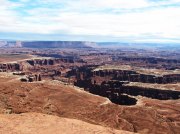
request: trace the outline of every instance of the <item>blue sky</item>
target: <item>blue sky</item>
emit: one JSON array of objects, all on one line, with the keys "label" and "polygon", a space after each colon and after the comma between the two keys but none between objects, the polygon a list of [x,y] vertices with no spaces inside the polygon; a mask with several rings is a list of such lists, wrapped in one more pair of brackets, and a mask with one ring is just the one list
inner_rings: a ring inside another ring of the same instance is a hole
[{"label": "blue sky", "polygon": [[131,42],[141,42],[180,43],[180,0],[0,0],[0,39],[32,40],[83,40],[90,41]]}]

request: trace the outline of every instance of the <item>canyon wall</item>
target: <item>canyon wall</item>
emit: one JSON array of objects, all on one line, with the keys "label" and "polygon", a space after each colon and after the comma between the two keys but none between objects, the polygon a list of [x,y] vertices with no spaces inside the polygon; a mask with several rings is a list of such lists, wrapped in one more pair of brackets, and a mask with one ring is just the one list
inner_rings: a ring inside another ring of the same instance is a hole
[{"label": "canyon wall", "polygon": [[137,101],[136,96],[139,96],[138,95],[154,99],[164,100],[175,99],[179,99],[180,97],[180,93],[179,91],[167,90],[158,89],[132,86],[125,85],[130,82],[155,83],[162,84],[172,83],[175,83],[180,81],[180,75],[178,74],[174,74],[161,76],[157,76],[144,74],[140,74],[135,71],[129,70],[98,70],[94,71],[94,69],[90,67],[81,67],[72,70],[68,73],[68,77],[74,76],[76,77],[76,81],[74,83],[76,86],[84,88],[87,91],[91,93],[109,98],[111,101],[117,104],[124,105],[135,105]]},{"label": "canyon wall", "polygon": [[5,64],[0,64],[0,72],[14,71],[21,71],[22,70],[22,66],[21,68],[20,64],[16,63],[3,63]]},{"label": "canyon wall", "polygon": [[72,75],[76,76],[78,80],[79,79],[86,79],[90,78],[95,80],[97,81],[101,81],[100,83],[103,81],[108,80],[112,80],[125,81],[134,82],[151,83],[163,84],[174,83],[180,82],[180,74],[174,74],[176,73],[161,75],[146,74],[140,73],[136,71],[130,70],[113,70],[115,69],[109,70],[95,70],[95,72],[92,68],[86,67],[79,67],[81,68],[71,70],[68,74],[69,78]]},{"label": "canyon wall", "polygon": [[[134,86],[130,86],[124,85],[124,82],[116,81],[111,81],[105,82],[105,81],[100,84],[102,85],[97,85],[95,82],[90,79],[88,80],[77,80],[77,82],[75,82],[75,85],[80,87],[85,88],[85,90],[91,93],[105,97],[109,98],[111,101],[117,104],[124,105],[135,105],[137,101],[135,97],[135,96],[139,96],[138,95],[154,99],[164,100],[175,99],[179,99],[180,97],[180,92],[178,91],[166,90],[150,88],[138,87]],[[133,95],[134,97],[132,97]]]},{"label": "canyon wall", "polygon": [[46,58],[48,59],[42,58],[44,59],[34,59],[22,61],[15,63],[4,63],[0,64],[0,71],[3,72],[12,71],[10,72],[17,71],[23,71],[23,69],[27,68],[24,66],[28,66],[28,65],[33,67],[34,66],[50,66],[59,64],[64,63],[68,63],[70,64],[76,62],[72,59],[64,58]]},{"label": "canyon wall", "polygon": [[159,75],[145,74],[137,73],[136,71],[126,70],[100,70],[98,71],[94,71],[93,74],[96,78],[96,76],[103,77],[112,77],[112,79],[122,81],[138,82],[149,83],[155,83],[162,84],[173,83],[180,82],[180,74],[172,74],[157,76]]}]

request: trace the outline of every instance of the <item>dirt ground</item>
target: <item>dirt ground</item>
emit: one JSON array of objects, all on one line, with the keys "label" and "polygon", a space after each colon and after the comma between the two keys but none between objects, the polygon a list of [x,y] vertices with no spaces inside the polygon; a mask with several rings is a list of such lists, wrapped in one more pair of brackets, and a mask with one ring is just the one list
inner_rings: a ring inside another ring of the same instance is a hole
[{"label": "dirt ground", "polygon": [[23,113],[25,114],[21,114],[17,115],[16,114],[4,115],[0,115],[1,120],[0,121],[0,133],[9,134],[61,134],[100,134],[98,133],[105,134],[131,134],[131,132],[124,131],[120,130],[117,130],[106,127],[104,127],[97,125],[90,124],[79,120],[72,119],[62,118],[55,116],[45,114],[35,113]]}]

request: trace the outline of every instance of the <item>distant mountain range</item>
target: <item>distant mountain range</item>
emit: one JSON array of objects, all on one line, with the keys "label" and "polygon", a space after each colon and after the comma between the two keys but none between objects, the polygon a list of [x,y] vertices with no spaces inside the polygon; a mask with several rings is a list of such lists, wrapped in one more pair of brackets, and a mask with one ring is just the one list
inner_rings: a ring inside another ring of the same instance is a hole
[{"label": "distant mountain range", "polygon": [[16,47],[31,48],[91,48],[91,44],[92,45],[96,44],[92,42],[76,41],[0,41],[0,47]]},{"label": "distant mountain range", "polygon": [[176,43],[130,43],[112,42],[96,42],[78,41],[12,41],[0,40],[0,47],[15,47],[32,48],[112,48],[116,49],[121,48],[127,48],[144,49],[164,49],[173,50],[180,49],[180,44]]},{"label": "distant mountain range", "polygon": [[180,49],[180,42],[179,44],[177,43],[129,43],[113,42],[101,42],[97,44],[99,45],[97,46],[104,48],[129,48],[144,49],[169,49],[167,50],[172,49]]}]

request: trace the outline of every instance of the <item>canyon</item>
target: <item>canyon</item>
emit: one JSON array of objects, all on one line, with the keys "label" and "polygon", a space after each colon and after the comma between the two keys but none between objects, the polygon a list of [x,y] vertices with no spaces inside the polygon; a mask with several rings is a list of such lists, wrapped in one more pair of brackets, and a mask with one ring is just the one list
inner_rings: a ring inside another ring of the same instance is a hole
[{"label": "canyon", "polygon": [[[82,47],[74,48],[70,46],[75,44],[71,43],[66,48],[53,45],[48,48],[34,47],[42,42],[35,43],[30,42],[33,44],[28,44],[29,47],[25,48],[21,46],[12,48],[0,48],[0,84],[0,115],[6,122],[12,118],[17,118],[20,125],[22,120],[29,120],[29,116],[40,118],[39,122],[46,124],[48,118],[53,118],[51,124],[55,120],[59,122],[69,119],[67,122],[67,126],[72,123],[76,126],[72,131],[84,133],[88,129],[91,134],[95,128],[104,133],[137,133],[148,134],[153,133],[162,134],[160,133],[174,134],[178,133],[180,129],[179,111],[180,107],[179,103],[180,97],[180,82],[179,57],[180,53],[178,51],[172,52],[167,51],[163,52],[159,51],[128,49],[101,49],[89,47]],[[79,124],[85,124],[86,130],[79,128]],[[58,129],[49,124],[50,130]],[[31,129],[38,131],[41,125]],[[4,125],[3,133],[8,130]],[[36,119],[31,122],[37,123]],[[61,128],[60,131],[67,128]],[[39,131],[41,134],[45,131]],[[79,44],[81,47],[81,43],[74,42]],[[11,124],[11,128],[15,125]],[[48,44],[52,42],[45,42]],[[29,125],[28,123],[24,125]]]}]

